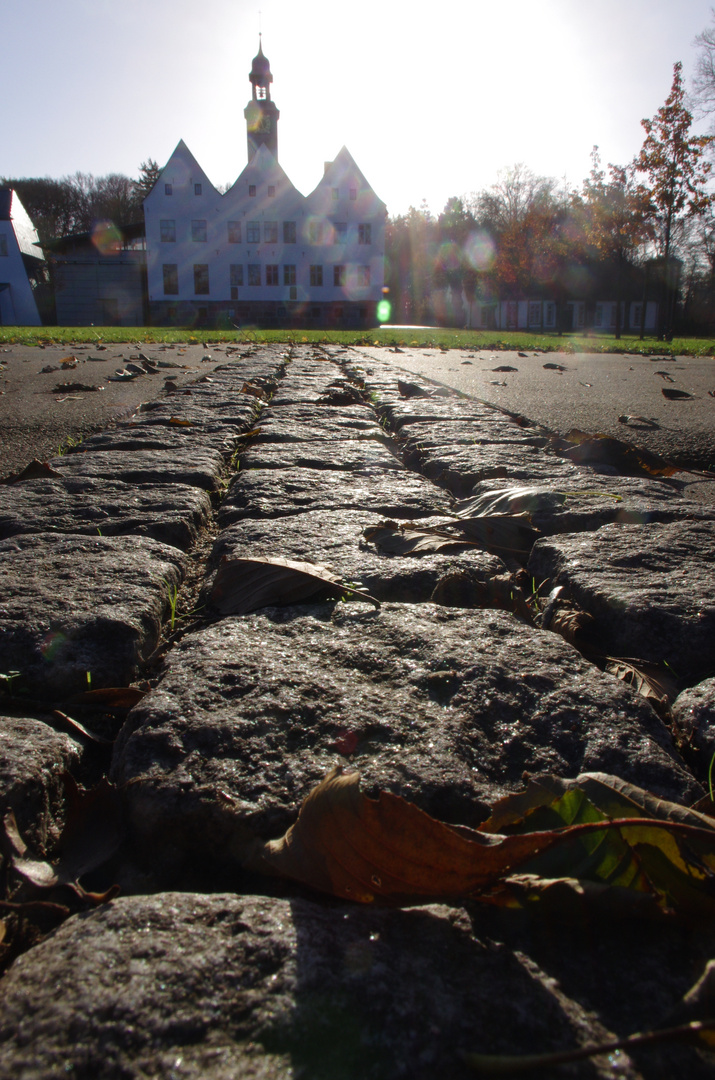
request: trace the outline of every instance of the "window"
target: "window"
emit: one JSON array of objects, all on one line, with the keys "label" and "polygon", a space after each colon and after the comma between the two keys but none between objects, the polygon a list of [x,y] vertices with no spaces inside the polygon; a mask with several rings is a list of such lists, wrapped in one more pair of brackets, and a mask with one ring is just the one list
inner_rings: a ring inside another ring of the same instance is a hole
[{"label": "window", "polygon": [[259,264],[248,264],[248,286],[261,286],[261,268]]},{"label": "window", "polygon": [[277,286],[279,283],[279,269],[278,265],[272,264],[266,265],[266,286]]},{"label": "window", "polygon": [[202,195],[202,184],[200,183],[195,183],[194,186],[194,192],[195,196],[199,196]]},{"label": "window", "polygon": [[345,285],[345,265],[334,265],[333,270],[333,285],[341,287]]},{"label": "window", "polygon": [[255,197],[256,195],[256,185],[254,184],[250,184],[249,187],[249,197]]},{"label": "window", "polygon": [[631,328],[637,329],[641,328],[641,324],[643,307],[642,303],[635,303],[632,305],[631,318]]},{"label": "window", "polygon": [[171,196],[173,193],[173,185],[170,183],[165,183],[164,188],[166,197],[167,196]]},{"label": "window", "polygon": [[323,225],[322,221],[313,219],[309,223],[309,243],[314,244],[321,244],[322,242]]},{"label": "window", "polygon": [[555,326],[555,302],[547,302],[544,307],[544,326],[551,327]]},{"label": "window", "polygon": [[242,243],[242,236],[241,221],[228,221],[228,243]]},{"label": "window", "polygon": [[602,303],[597,303],[595,307],[594,318],[594,327],[601,327],[603,324],[603,315],[604,315]]},{"label": "window", "polygon": [[193,220],[191,224],[191,237],[193,242],[206,242],[207,236],[206,226],[207,226],[206,220]]},{"label": "window", "polygon": [[528,309],[528,326],[539,326],[541,322],[541,302],[529,302]]},{"label": "window", "polygon": [[332,191],[332,197],[334,201],[337,201],[339,197],[339,189],[337,188],[333,188]]},{"label": "window", "polygon": [[372,243],[371,236],[371,224],[359,224],[358,229],[358,243],[364,245],[368,245]]},{"label": "window", "polygon": [[283,221],[283,242],[287,244],[290,243],[296,243],[296,222],[292,221]]},{"label": "window", "polygon": [[284,265],[284,286],[294,286],[296,283],[296,265]]},{"label": "window", "polygon": [[271,197],[275,197],[275,194],[276,190],[274,185],[269,185],[268,188],[268,196]]},{"label": "window", "polygon": [[314,287],[318,287],[323,285],[323,269],[322,265],[310,265],[310,285]]},{"label": "window", "polygon": [[8,250],[7,237],[4,235],[0,235],[0,256],[8,256]]},{"label": "window", "polygon": [[230,287],[242,287],[244,283],[243,274],[243,264],[231,264],[229,268],[230,272]]},{"label": "window", "polygon": [[194,272],[194,291],[196,295],[209,295],[209,269],[208,264],[195,264],[193,268]]},{"label": "window", "polygon": [[178,284],[178,264],[163,264],[163,283],[165,295],[177,295],[179,291]]},{"label": "window", "polygon": [[247,223],[246,236],[246,243],[260,243],[260,221],[250,221]]},{"label": "window", "polygon": [[335,222],[334,225],[333,242],[336,244],[345,244],[347,241],[347,223],[343,222]]},{"label": "window", "polygon": [[160,241],[163,243],[176,241],[176,235],[175,220],[164,219],[166,220],[160,220]]},{"label": "window", "polygon": [[356,201],[357,197],[357,189],[355,188],[350,188],[349,195],[350,200],[352,201]]},{"label": "window", "polygon": [[278,239],[278,223],[274,221],[266,221],[264,224],[264,241],[267,243],[277,243]]},{"label": "window", "polygon": [[358,286],[370,286],[370,266],[358,266],[357,271]]}]

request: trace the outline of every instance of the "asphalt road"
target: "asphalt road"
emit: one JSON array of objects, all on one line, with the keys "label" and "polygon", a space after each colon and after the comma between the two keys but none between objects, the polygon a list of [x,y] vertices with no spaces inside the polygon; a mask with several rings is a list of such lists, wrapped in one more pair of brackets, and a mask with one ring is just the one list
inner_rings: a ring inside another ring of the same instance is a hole
[{"label": "asphalt road", "polygon": [[[646,448],[687,468],[715,470],[715,396],[715,359],[708,358],[620,355],[448,351],[417,349],[395,350],[371,347],[358,350],[368,358],[375,355],[409,372],[418,373],[468,395],[526,417],[564,436],[571,428],[604,433]],[[44,460],[56,455],[66,439],[80,439],[133,412],[143,402],[163,396],[168,378],[178,386],[241,354],[239,345],[175,346],[134,344],[101,347],[88,345],[35,347],[9,346],[0,348],[0,477],[19,471],[34,457]],[[129,382],[115,382],[107,378],[130,362],[141,367],[141,355],[156,363],[156,372],[144,374]],[[662,390],[687,392],[689,398],[667,399]],[[72,383],[98,387],[94,391],[61,387]],[[75,356],[73,366],[62,368],[62,361]],[[715,482],[708,483],[709,492],[715,493]]]},{"label": "asphalt road", "polygon": [[[365,353],[374,353],[408,371],[422,375],[512,413],[520,414],[564,436],[574,427],[590,433],[601,433],[636,444],[686,467],[715,470],[715,395],[715,358],[679,357],[675,360],[658,353],[649,358],[634,355],[489,352],[422,350],[360,349]],[[662,390],[683,392],[692,396],[669,400]]]},{"label": "asphalt road", "polygon": [[[131,413],[143,402],[156,399],[164,395],[167,378],[179,386],[227,360],[226,347],[148,345],[137,343],[101,347],[88,345],[32,347],[0,346],[0,477],[20,471],[34,458],[45,460],[55,456],[68,439],[78,441]],[[145,373],[128,382],[111,381],[109,377],[130,363],[142,368],[140,354],[157,364],[156,374]],[[60,389],[68,383],[97,389]],[[70,366],[62,367],[62,360],[70,361]],[[234,345],[231,355],[239,355]]]}]

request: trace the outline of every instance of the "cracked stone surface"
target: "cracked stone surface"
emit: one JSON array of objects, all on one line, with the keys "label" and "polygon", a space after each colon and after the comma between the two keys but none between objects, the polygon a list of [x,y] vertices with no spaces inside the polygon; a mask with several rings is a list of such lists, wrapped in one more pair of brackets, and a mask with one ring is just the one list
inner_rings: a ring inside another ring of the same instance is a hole
[{"label": "cracked stone surface", "polygon": [[[0,982],[0,1075],[45,1080],[59,1076],[223,1080],[239,1076],[318,1080],[469,1075],[460,1052],[530,1053],[600,1041],[670,1022],[715,949],[709,926],[598,915],[570,905],[554,914],[496,912],[481,903],[398,909],[352,906],[240,868],[247,830],[261,838],[279,837],[295,819],[302,799],[336,765],[359,769],[365,793],[397,792],[446,822],[476,826],[494,800],[540,773],[608,772],[686,806],[702,797],[714,743],[715,513],[683,496],[684,482],[609,474],[553,455],[544,429],[448,390],[356,348],[290,345],[211,349],[212,370],[50,463],[60,475],[0,488],[0,676],[12,676],[0,723],[0,802],[15,811],[24,838],[53,857],[64,814],[59,776],[65,767],[82,778],[107,769],[123,790],[130,840],[112,870],[126,895],[73,917],[17,959]],[[488,600],[490,586],[515,584],[501,559],[476,549],[423,556],[385,557],[361,539],[365,524],[437,517],[522,486],[539,489],[531,521],[544,534],[532,550],[528,573],[544,596],[554,587],[590,613],[610,654],[669,661],[682,689],[668,717],[555,635],[493,608],[447,606]],[[359,601],[311,603],[221,618],[203,602],[222,556],[273,555],[326,564],[341,578],[359,582],[384,602],[378,611]],[[128,714],[110,756],[43,723],[59,700],[86,689],[89,670],[93,689],[147,680],[148,693]],[[562,1068],[563,1076],[666,1080],[712,1076],[713,1056],[674,1044]],[[187,597],[172,609],[188,567]]]},{"label": "cracked stone surface", "polygon": [[82,758],[83,749],[79,742],[36,718],[7,716],[0,715],[0,816],[9,810],[13,812],[22,838],[39,854],[44,854],[57,842],[63,818],[63,772],[76,770]]},{"label": "cracked stone surface", "polygon": [[175,548],[141,537],[90,537],[79,535],[18,535],[0,542],[0,624],[4,669],[20,671],[20,683],[36,697],[42,696],[57,699],[88,688],[88,671],[92,688],[127,685],[134,679],[159,640],[162,622],[168,610],[168,591],[182,580],[186,557]]},{"label": "cracked stone surface", "polygon": [[280,835],[295,818],[301,799],[332,767],[344,760],[360,770],[366,791],[386,788],[407,797],[440,820],[477,825],[495,797],[523,786],[524,776],[544,771],[573,777],[586,770],[615,773],[673,800],[692,801],[702,793],[678,756],[666,728],[645,701],[613,677],[601,673],[555,635],[540,633],[497,611],[469,611],[426,604],[385,605],[377,612],[360,603],[298,606],[229,618],[184,639],[170,654],[161,684],[133,710],[116,742],[113,779],[125,785],[136,837],[146,847],[220,852],[227,841],[225,807],[215,795],[220,789],[232,799],[242,819],[265,838]]},{"label": "cracked stone surface", "polygon": [[337,510],[362,509],[391,518],[411,519],[443,514],[450,509],[451,502],[448,495],[420,476],[406,470],[398,472],[391,470],[386,476],[378,472],[347,472],[330,469],[293,468],[288,470],[264,469],[241,470],[236,476],[218,512],[218,524],[223,528],[246,518],[274,518],[314,510]]},{"label": "cracked stone surface", "polygon": [[538,580],[547,579],[555,586],[563,584],[566,595],[593,616],[613,655],[635,657],[656,662],[666,661],[680,678],[695,679],[715,666],[715,522],[685,520],[672,523],[653,523],[647,526],[609,524],[593,532],[542,539],[533,547],[528,569]]},{"label": "cracked stone surface", "polygon": [[69,478],[86,477],[120,481],[130,484],[184,484],[210,491],[218,489],[225,468],[223,457],[218,450],[186,446],[182,449],[160,450],[96,450],[68,454],[51,460],[50,467]]},{"label": "cracked stone surface", "polygon": [[224,558],[242,558],[279,557],[316,563],[330,570],[341,579],[359,587],[379,600],[412,603],[427,602],[446,579],[459,577],[464,591],[463,606],[474,606],[475,601],[470,592],[470,583],[476,587],[505,572],[506,568],[500,559],[481,550],[464,546],[460,550],[415,556],[384,555],[363,539],[363,530],[380,522],[380,516],[368,511],[340,510],[313,511],[267,520],[245,520],[231,526],[218,536],[210,560],[215,566]]},{"label": "cracked stone surface", "polygon": [[65,478],[29,481],[5,488],[0,507],[0,540],[21,533],[72,533],[92,535],[141,535],[187,550],[196,540],[201,529],[207,524],[211,510],[210,498],[203,490],[179,484],[140,486],[95,478]]}]

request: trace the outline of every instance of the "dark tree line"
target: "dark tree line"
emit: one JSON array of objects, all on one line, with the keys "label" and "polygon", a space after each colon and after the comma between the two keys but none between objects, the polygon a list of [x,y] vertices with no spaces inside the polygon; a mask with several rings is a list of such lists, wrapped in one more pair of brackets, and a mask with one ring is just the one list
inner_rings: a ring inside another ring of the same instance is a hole
[{"label": "dark tree line", "polygon": [[52,240],[69,234],[88,232],[97,221],[109,220],[118,225],[128,225],[142,220],[142,200],[153,185],[160,171],[156,162],[150,159],[139,166],[139,179],[131,179],[118,173],[99,177],[79,172],[61,179],[41,178],[1,178],[0,185],[14,188],[37,230],[43,248]]}]

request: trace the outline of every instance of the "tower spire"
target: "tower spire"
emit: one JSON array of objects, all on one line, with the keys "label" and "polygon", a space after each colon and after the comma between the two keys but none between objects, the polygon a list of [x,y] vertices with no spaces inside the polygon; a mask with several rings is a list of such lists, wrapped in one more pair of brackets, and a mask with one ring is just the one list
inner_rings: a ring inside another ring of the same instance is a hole
[{"label": "tower spire", "polygon": [[277,159],[277,123],[280,113],[271,99],[270,87],[273,80],[269,62],[262,51],[262,34],[259,30],[259,51],[253,59],[249,79],[252,85],[252,98],[244,111],[247,127],[248,149],[248,157],[249,163],[261,144],[265,145]]}]

